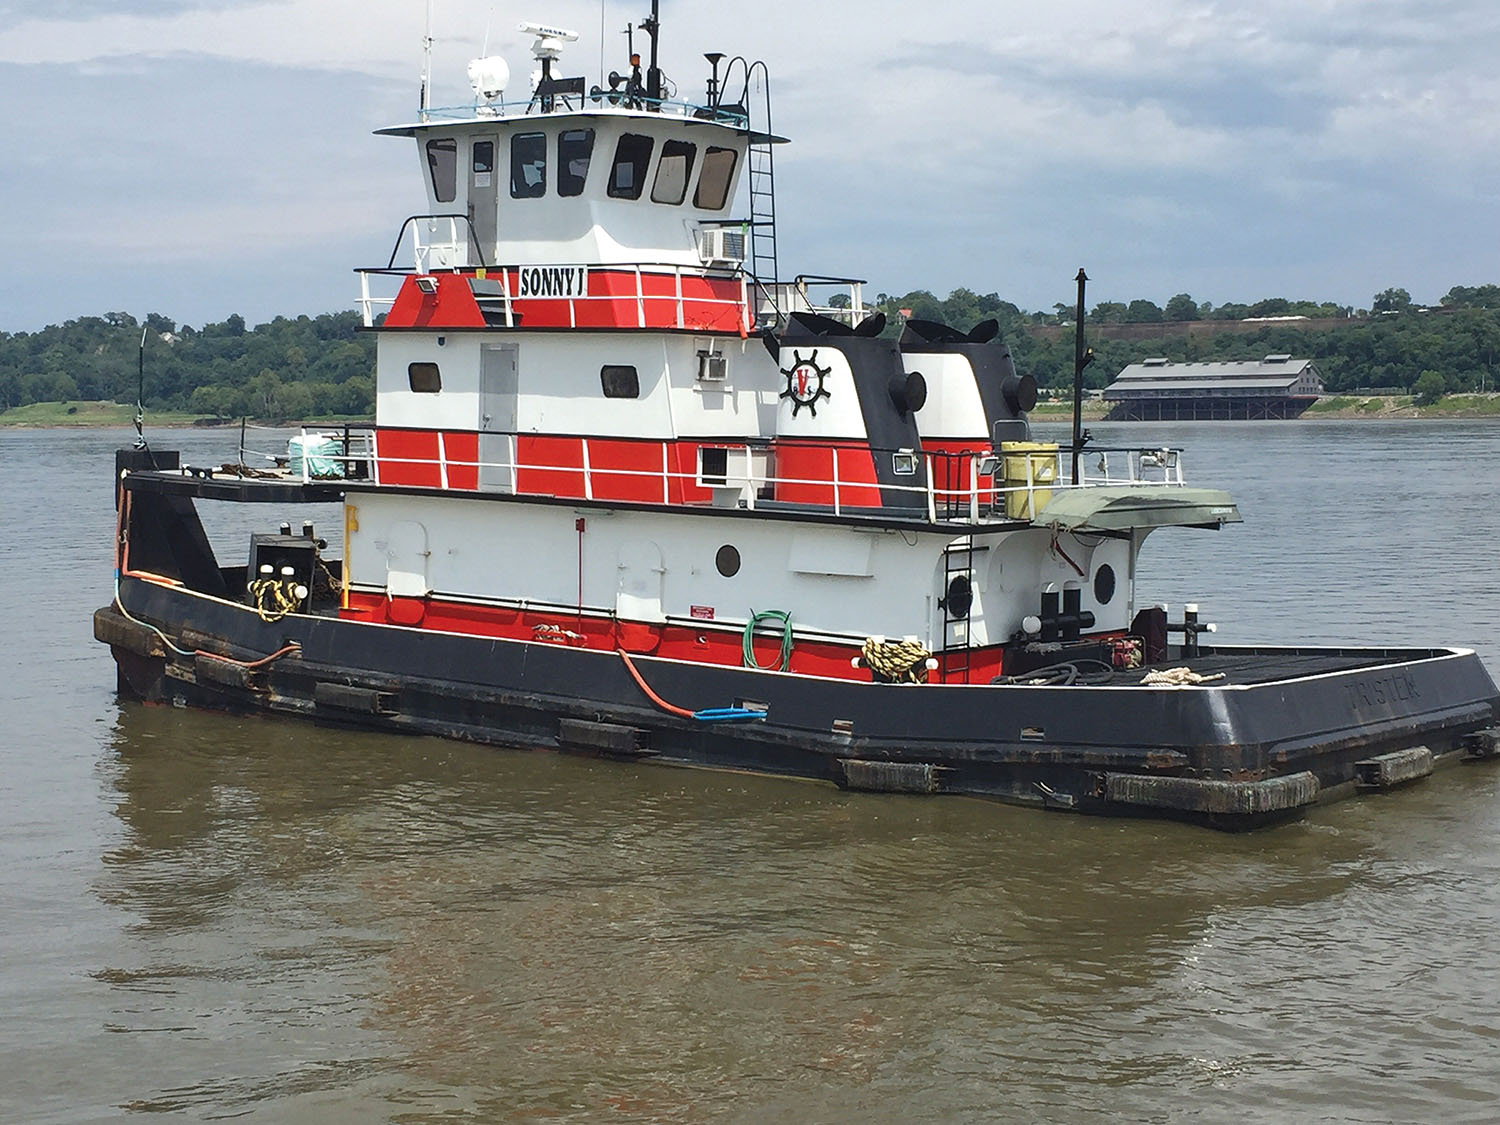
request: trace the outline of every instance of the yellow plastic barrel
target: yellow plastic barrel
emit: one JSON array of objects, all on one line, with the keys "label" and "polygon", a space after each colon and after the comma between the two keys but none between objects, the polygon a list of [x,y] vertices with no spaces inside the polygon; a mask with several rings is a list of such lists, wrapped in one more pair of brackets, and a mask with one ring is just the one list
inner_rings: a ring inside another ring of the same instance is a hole
[{"label": "yellow plastic barrel", "polygon": [[[1002,442],[1000,446],[1002,469],[1001,487],[1006,490],[1004,494],[1006,515],[1011,518],[1032,519],[1050,500],[1052,493],[1050,486],[1057,482],[1059,444],[1042,442]],[[1029,483],[1032,491],[1026,491]]]}]

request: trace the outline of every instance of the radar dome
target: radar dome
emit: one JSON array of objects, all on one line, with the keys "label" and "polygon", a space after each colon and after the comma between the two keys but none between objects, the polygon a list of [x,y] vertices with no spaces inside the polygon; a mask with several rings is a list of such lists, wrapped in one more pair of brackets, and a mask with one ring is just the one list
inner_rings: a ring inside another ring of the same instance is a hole
[{"label": "radar dome", "polygon": [[504,59],[498,56],[489,56],[472,60],[468,65],[467,72],[471,86],[476,94],[488,101],[492,101],[502,95],[510,79],[510,70]]}]

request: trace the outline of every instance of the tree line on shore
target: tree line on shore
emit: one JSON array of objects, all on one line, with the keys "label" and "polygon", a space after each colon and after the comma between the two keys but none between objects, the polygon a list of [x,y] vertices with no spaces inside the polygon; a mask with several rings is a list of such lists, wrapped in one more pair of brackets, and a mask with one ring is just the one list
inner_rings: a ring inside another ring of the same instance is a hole
[{"label": "tree line on shore", "polygon": [[[1096,358],[1085,373],[1086,387],[1104,388],[1124,367],[1153,356],[1184,362],[1243,360],[1283,353],[1316,361],[1328,392],[1367,390],[1414,394],[1425,375],[1428,398],[1440,379],[1438,394],[1496,389],[1496,365],[1500,360],[1500,285],[1452,288],[1437,308],[1419,308],[1404,289],[1392,288],[1375,295],[1370,311],[1274,297],[1251,305],[1200,305],[1187,294],[1176,295],[1162,309],[1148,301],[1101,302],[1085,313],[1085,337]],[[897,332],[904,315],[965,328],[985,318],[997,318],[1019,370],[1034,375],[1042,388],[1072,388],[1074,360],[1073,309],[1058,304],[1052,313],[1028,312],[992,293],[983,295],[959,288],[944,299],[922,290],[897,296],[881,293],[875,306],[888,316],[887,333]],[[1259,320],[1256,327],[1231,333],[1198,334],[1189,327],[1203,319],[1244,321],[1253,318],[1292,318]],[[1132,323],[1160,324],[1148,340],[1115,339],[1100,327]],[[1066,331],[1037,332],[1036,326],[1063,326]],[[1328,328],[1330,318],[1346,322]]]},{"label": "tree line on shore", "polygon": [[[31,333],[0,333],[0,410],[41,402],[100,401],[135,402],[144,334],[144,402],[148,409],[186,411],[209,417],[274,420],[370,415],[374,404],[374,339],[353,311],[276,319],[252,328],[238,314],[197,329],[152,312],[142,322],[126,312],[78,318]],[[1256,358],[1276,352],[1316,360],[1330,393],[1375,389],[1433,397],[1445,393],[1495,389],[1496,362],[1500,357],[1500,285],[1452,288],[1436,309],[1419,309],[1403,289],[1388,289],[1376,295],[1369,311],[1276,297],[1250,305],[1208,305],[1181,293],[1160,307],[1146,300],[1098,303],[1086,316],[1085,331],[1097,360],[1085,373],[1088,387],[1102,388],[1125,366],[1154,355],[1185,362]],[[1070,332],[1036,332],[1035,325],[1068,325],[1073,311],[1059,304],[1051,313],[1027,311],[993,293],[982,295],[961,287],[942,299],[925,290],[876,297],[876,308],[888,314],[887,334],[897,333],[904,316],[943,322],[965,330],[983,319],[997,318],[1020,370],[1033,374],[1043,388],[1065,389],[1072,384],[1073,342]],[[1251,331],[1205,335],[1187,331],[1196,319],[1318,317],[1319,327],[1299,326],[1297,320],[1267,320]],[[1162,332],[1145,341],[1108,338],[1090,327],[1141,322],[1162,324]],[[1328,319],[1344,319],[1346,323],[1326,328]]]},{"label": "tree line on shore", "polygon": [[374,336],[361,331],[360,315],[352,311],[314,316],[280,317],[250,329],[239,314],[197,329],[152,312],[142,323],[124,311],[79,318],[32,333],[0,334],[0,409],[40,402],[97,401],[135,402],[142,381],[147,409],[183,411],[218,418],[299,419],[342,415],[363,416],[374,412]]}]

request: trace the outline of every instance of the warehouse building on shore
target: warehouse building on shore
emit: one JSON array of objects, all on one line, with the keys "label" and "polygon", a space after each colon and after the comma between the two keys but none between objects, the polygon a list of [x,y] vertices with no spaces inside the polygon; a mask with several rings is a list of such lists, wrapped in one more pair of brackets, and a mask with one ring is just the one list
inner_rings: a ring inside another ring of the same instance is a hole
[{"label": "warehouse building on shore", "polygon": [[1121,421],[1286,419],[1297,417],[1324,392],[1321,376],[1312,360],[1294,358],[1288,354],[1275,354],[1260,360],[1195,363],[1176,363],[1163,358],[1150,358],[1125,368],[1104,392],[1104,400],[1113,404],[1108,419]]}]

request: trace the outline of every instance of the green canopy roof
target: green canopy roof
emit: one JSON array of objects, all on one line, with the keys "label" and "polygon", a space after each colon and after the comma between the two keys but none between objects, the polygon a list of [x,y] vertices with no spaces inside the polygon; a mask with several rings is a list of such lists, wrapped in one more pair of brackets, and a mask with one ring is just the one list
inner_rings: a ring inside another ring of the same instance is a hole
[{"label": "green canopy roof", "polygon": [[1055,525],[1072,530],[1120,531],[1171,526],[1219,527],[1225,523],[1241,522],[1242,518],[1230,494],[1222,490],[1148,484],[1142,485],[1101,486],[1057,491],[1033,522],[1045,526]]}]

